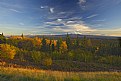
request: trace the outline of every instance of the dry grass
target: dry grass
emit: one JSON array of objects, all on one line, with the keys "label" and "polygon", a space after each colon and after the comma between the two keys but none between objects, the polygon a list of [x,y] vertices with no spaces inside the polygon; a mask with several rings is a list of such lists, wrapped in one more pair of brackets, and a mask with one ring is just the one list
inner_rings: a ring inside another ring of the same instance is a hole
[{"label": "dry grass", "polygon": [[121,81],[121,72],[65,72],[55,71],[45,70],[29,69],[15,68],[9,67],[11,68],[7,67],[0,67],[0,81]]}]

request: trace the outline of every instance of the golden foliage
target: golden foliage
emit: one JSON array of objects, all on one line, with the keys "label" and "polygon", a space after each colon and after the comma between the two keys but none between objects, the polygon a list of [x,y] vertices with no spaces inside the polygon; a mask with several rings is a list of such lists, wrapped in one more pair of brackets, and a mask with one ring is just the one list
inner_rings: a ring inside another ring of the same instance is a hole
[{"label": "golden foliage", "polygon": [[16,48],[13,46],[6,44],[0,44],[0,57],[6,58],[9,59],[13,59],[16,53]]},{"label": "golden foliage", "polygon": [[63,41],[60,47],[61,52],[62,50],[66,51],[67,50],[67,46],[66,41]]}]

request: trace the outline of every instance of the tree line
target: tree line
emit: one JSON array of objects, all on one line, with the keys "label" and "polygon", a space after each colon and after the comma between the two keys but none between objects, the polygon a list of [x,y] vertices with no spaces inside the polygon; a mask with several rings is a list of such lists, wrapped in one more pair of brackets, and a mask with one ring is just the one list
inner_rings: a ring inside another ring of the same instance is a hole
[{"label": "tree line", "polygon": [[71,61],[81,62],[88,63],[101,63],[108,64],[116,66],[120,66],[121,64],[121,52],[120,43],[118,39],[117,40],[115,39],[90,39],[85,36],[82,38],[80,38],[78,34],[77,34],[75,38],[69,37],[71,36],[67,33],[66,37],[64,38],[60,37],[56,39],[55,39],[52,37],[51,36],[47,38],[48,37],[42,36],[44,37],[40,38],[36,36],[32,38],[24,36],[23,34],[20,36],[12,36],[8,38],[5,37],[2,32],[2,34],[0,34],[0,58],[3,59],[17,59],[21,62],[32,62],[38,65],[38,64],[40,65],[47,66],[47,67],[52,65],[56,60]]}]

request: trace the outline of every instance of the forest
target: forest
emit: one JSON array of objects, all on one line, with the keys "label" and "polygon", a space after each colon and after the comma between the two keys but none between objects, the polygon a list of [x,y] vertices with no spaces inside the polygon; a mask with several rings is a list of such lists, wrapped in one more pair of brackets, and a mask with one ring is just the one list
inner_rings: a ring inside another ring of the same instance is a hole
[{"label": "forest", "polygon": [[69,36],[71,35],[67,33],[65,37],[59,37],[49,36],[49,37],[42,35],[44,36],[38,37],[40,36],[28,37],[23,34],[19,36],[13,36],[5,37],[3,33],[1,34],[0,35],[0,66],[8,67],[12,67],[19,68],[17,67],[28,68],[32,68],[49,70],[64,71],[82,71],[86,72],[103,71],[121,71],[121,51],[120,38],[112,39],[98,39],[94,38],[92,39],[85,36],[87,35],[84,35],[81,39],[78,34],[73,37]]}]

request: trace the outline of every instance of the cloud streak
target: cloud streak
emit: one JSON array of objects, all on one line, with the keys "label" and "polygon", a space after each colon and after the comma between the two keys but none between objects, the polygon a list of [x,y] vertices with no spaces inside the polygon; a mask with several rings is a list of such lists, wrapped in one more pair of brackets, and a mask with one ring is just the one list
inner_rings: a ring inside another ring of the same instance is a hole
[{"label": "cloud streak", "polygon": [[97,16],[98,16],[98,14],[94,14],[92,15],[91,15],[85,18],[89,19]]},{"label": "cloud streak", "polygon": [[11,11],[18,13],[23,13],[21,11],[14,9],[8,9]]}]

